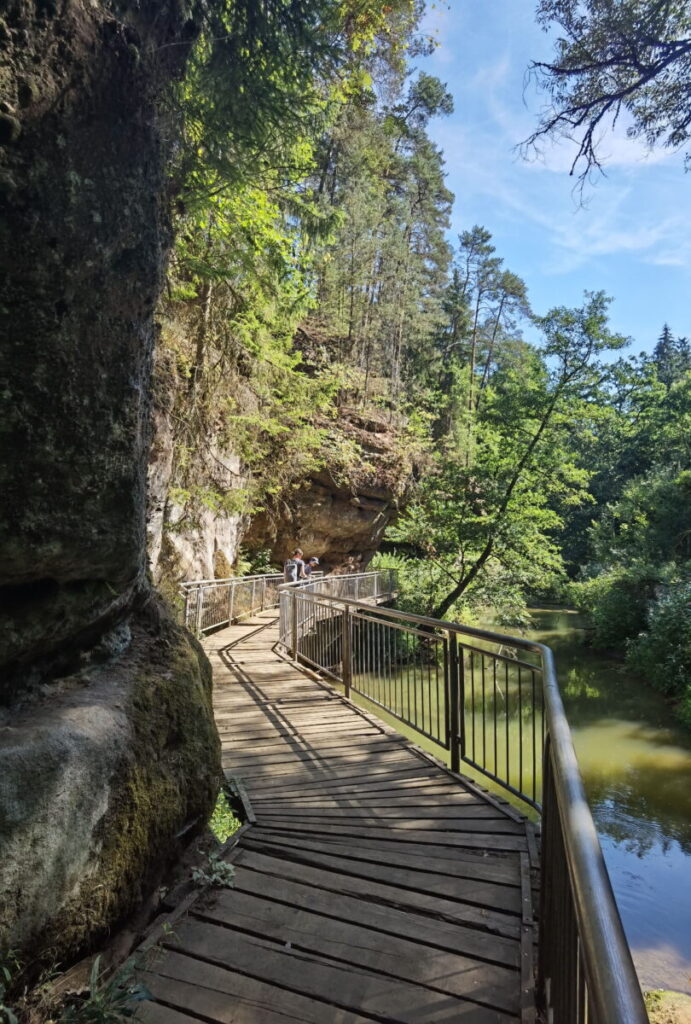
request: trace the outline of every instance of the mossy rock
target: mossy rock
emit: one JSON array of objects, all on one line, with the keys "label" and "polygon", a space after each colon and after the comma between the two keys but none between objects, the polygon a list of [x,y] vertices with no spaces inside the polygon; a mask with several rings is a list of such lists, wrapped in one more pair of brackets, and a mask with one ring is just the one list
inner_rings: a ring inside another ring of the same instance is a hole
[{"label": "mossy rock", "polygon": [[0,947],[23,949],[27,955],[65,962],[98,940],[138,905],[180,851],[182,838],[204,826],[214,806],[220,775],[220,746],[212,715],[210,666],[197,642],[168,620],[142,621],[133,623],[131,648],[116,661],[61,680],[59,697],[52,688],[50,703],[36,703],[13,716],[0,744],[0,824],[5,852],[0,867]]}]

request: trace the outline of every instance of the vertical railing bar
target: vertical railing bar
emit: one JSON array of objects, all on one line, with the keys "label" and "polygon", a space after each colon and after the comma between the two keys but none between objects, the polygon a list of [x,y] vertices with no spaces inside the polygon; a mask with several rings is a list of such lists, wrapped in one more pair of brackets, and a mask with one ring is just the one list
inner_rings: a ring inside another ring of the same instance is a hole
[{"label": "vertical railing bar", "polygon": [[519,775],[518,788],[522,793],[523,789],[523,725],[522,712],[523,708],[522,693],[522,669],[520,665],[518,667],[518,712],[519,734]]},{"label": "vertical railing bar", "polygon": [[485,665],[485,654],[481,654],[481,677],[482,699],[482,767],[487,768],[486,743],[486,688]]},{"label": "vertical railing bar", "polygon": [[449,706],[450,666],[450,654],[448,646],[448,634],[444,632],[442,643],[443,664],[442,669],[443,709],[443,733],[442,729],[441,701],[439,689],[439,680],[437,680],[437,725],[438,739],[441,741],[443,737],[448,745],[450,738]]},{"label": "vertical railing bar", "polygon": [[[464,748],[463,735],[463,717],[460,704],[461,692],[459,665],[458,642],[456,634],[452,633],[450,637],[450,649],[448,661],[448,689],[447,704],[449,720],[448,726],[451,770],[458,773],[460,769],[460,758]],[[461,672],[462,670],[462,655],[461,657]]]},{"label": "vertical railing bar", "polygon": [[537,800],[537,760],[536,737],[536,719],[537,713],[535,673],[534,669],[531,673],[531,682],[532,694],[531,698],[532,712],[531,718],[532,722],[532,793],[533,800]]},{"label": "vertical railing bar", "polygon": [[476,729],[475,696],[475,665],[474,660],[475,656],[475,652],[469,651],[469,661],[471,680],[471,711],[472,733],[472,752],[471,756],[473,761],[477,761],[476,754],[476,737],[475,733]]},{"label": "vertical railing bar", "polygon": [[415,656],[417,637],[410,637],[407,650],[406,667],[406,703],[407,707],[406,714],[407,721],[411,722],[410,699],[411,695],[410,674],[411,661]]},{"label": "vertical railing bar", "polygon": [[495,657],[493,660],[493,734],[494,756],[494,774],[498,777],[498,734],[497,711],[497,661]]},{"label": "vertical railing bar", "polygon": [[505,679],[504,702],[505,724],[505,742],[506,764],[506,781],[510,785],[510,728],[509,699],[509,666],[507,661],[504,664]]},{"label": "vertical railing bar", "polygon": [[293,659],[297,661],[298,657],[298,634],[297,611],[297,594],[296,590],[290,590],[290,614],[291,636],[291,649]]}]

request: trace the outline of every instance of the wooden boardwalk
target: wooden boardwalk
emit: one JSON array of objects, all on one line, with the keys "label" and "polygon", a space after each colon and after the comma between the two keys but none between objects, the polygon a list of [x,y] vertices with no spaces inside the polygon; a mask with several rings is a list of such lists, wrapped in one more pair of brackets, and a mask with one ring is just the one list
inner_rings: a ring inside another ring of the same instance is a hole
[{"label": "wooden boardwalk", "polygon": [[303,673],[272,650],[278,635],[273,612],[218,633],[204,641],[214,669],[216,718],[222,740],[224,767],[245,785],[254,818],[227,856],[237,867],[234,888],[209,890],[179,906],[170,931],[157,933],[161,950],[144,978],[155,999],[142,1005],[138,1018],[151,1024],[202,1021],[230,1024],[357,1024],[374,1021],[498,1024],[534,1020],[532,977],[533,919],[530,878],[535,846],[530,826],[514,812],[470,783],[463,782],[382,724],[344,700],[333,688]]}]

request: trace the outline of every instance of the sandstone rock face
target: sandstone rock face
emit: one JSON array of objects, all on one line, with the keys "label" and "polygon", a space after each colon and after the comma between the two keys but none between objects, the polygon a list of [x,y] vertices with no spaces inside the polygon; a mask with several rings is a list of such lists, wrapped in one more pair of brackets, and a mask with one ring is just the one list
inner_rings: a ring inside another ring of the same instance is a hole
[{"label": "sandstone rock face", "polygon": [[[173,591],[181,580],[210,579],[227,572],[216,572],[219,565],[230,566],[236,560],[246,524],[245,517],[238,515],[222,516],[207,508],[196,508],[192,517],[184,506],[175,501],[172,487],[175,443],[172,416],[174,391],[162,389],[164,394],[157,396],[153,417],[154,434],[149,463],[149,503],[147,533],[150,566],[154,581]],[[224,452],[212,442],[195,469],[201,484],[211,484],[218,491],[230,491],[243,481],[239,457]]]},{"label": "sandstone rock face", "polygon": [[165,198],[165,166],[172,125],[162,125],[157,105],[162,87],[181,72],[194,27],[175,0],[106,1],[7,0],[0,19],[0,351],[0,612],[0,706],[0,946],[46,948],[59,960],[83,947],[128,908],[181,827],[209,811],[219,766],[203,658],[187,637],[162,620],[152,627],[153,600],[146,574],[145,526],[146,466],[150,435],[153,316],[170,240]]},{"label": "sandstone rock face", "polygon": [[270,549],[273,561],[281,564],[298,544],[308,556],[316,555],[325,569],[365,567],[378,548],[385,529],[396,515],[405,496],[410,471],[397,452],[397,437],[385,421],[372,414],[366,415],[351,409],[341,411],[338,428],[357,444],[362,454],[362,462],[348,474],[348,482],[338,479],[327,469],[305,482],[304,486],[276,511],[262,513],[253,519],[243,541],[250,549]]},{"label": "sandstone rock face", "polygon": [[6,7],[0,92],[20,130],[0,148],[2,331],[3,340],[0,491],[3,497],[0,525],[0,584],[12,625],[3,635],[0,664],[34,662],[40,653],[49,654],[67,640],[117,618],[144,582],[145,459],[149,441],[150,368],[153,345],[153,309],[160,288],[169,238],[162,197],[164,153],[154,117],[154,80],[164,69],[151,67],[141,54],[174,38],[181,30],[173,3],[144,3],[136,16],[115,18],[107,4],[57,4],[12,0]]},{"label": "sandstone rock face", "polygon": [[122,656],[51,683],[22,707],[5,711],[0,729],[0,812],[2,823],[2,856],[0,862],[0,948],[19,948],[36,954],[48,948],[64,960],[80,952],[86,940],[96,941],[135,907],[180,851],[178,836],[203,823],[216,795],[218,742],[211,711],[211,678],[208,663],[200,648],[169,621],[141,617]]},{"label": "sandstone rock face", "polygon": [[[192,517],[184,506],[175,501],[170,489],[173,445],[172,435],[165,421],[157,413],[154,449],[156,456],[150,465],[150,503],[148,524],[149,555],[152,574],[156,583],[166,582],[169,586],[177,581],[199,579],[211,579],[228,574],[217,570],[219,565],[230,566],[237,559],[246,524],[246,518],[240,515],[221,515],[208,508],[196,508]],[[213,486],[220,491],[231,491],[242,477],[239,457],[211,447],[207,453],[206,462],[213,462],[213,469],[208,470],[207,480],[213,479]],[[205,467],[203,463],[198,468],[202,480]]]}]

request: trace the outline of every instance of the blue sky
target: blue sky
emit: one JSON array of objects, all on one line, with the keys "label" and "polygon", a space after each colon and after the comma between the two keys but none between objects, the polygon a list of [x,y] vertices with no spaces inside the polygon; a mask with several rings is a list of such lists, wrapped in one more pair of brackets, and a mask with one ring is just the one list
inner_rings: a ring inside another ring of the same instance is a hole
[{"label": "blue sky", "polygon": [[603,290],[614,299],[611,309],[611,328],[634,338],[630,351],[651,350],[666,320],[676,335],[691,335],[691,174],[684,173],[684,154],[660,150],[649,154],[642,143],[627,138],[623,128],[605,136],[602,151],[607,157],[606,174],[586,189],[584,208],[573,191],[575,180],[567,174],[574,153],[571,143],[545,147],[541,159],[525,162],[514,149],[533,130],[546,97],[532,88],[524,89],[524,73],[531,59],[548,59],[552,53],[551,41],[534,22],[534,0],[452,0],[451,6],[430,6],[422,28],[438,39],[435,54],[417,62],[418,67],[443,79],[455,99],[455,114],[432,122],[430,134],[445,152],[448,185],[455,194],[452,237],[476,223],[486,226],[506,267],[525,279],[533,307],[539,314],[556,305],[580,305],[584,290]]}]

